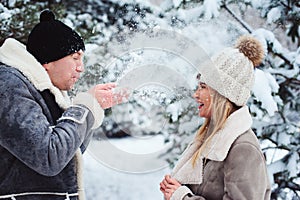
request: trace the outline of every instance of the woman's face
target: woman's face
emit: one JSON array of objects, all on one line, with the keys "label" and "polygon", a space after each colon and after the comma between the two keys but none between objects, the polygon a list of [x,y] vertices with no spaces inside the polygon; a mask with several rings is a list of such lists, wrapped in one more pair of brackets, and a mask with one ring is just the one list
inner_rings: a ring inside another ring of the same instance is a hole
[{"label": "woman's face", "polygon": [[199,105],[198,110],[199,108],[199,115],[200,117],[209,118],[211,117],[211,101],[212,101],[211,97],[210,90],[208,87],[205,83],[200,82],[197,89],[194,94],[193,97],[194,97],[196,101]]}]

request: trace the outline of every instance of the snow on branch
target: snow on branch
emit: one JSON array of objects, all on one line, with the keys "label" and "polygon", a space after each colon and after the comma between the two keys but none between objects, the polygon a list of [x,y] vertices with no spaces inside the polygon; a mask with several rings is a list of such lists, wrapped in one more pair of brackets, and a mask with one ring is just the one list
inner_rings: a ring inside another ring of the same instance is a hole
[{"label": "snow on branch", "polygon": [[[277,56],[283,60],[284,60],[285,63],[290,66],[293,67],[293,61],[289,59],[287,55],[284,52],[282,47],[272,32],[267,30],[263,29],[258,29],[262,31],[261,32],[264,30],[264,31],[263,35],[267,35],[269,36],[264,38],[266,39],[268,45],[270,48],[269,50],[276,56]],[[220,8],[224,8],[237,22],[241,24],[241,26],[247,30],[248,32],[252,34],[254,31],[250,26],[233,12],[225,3],[224,1]]]}]

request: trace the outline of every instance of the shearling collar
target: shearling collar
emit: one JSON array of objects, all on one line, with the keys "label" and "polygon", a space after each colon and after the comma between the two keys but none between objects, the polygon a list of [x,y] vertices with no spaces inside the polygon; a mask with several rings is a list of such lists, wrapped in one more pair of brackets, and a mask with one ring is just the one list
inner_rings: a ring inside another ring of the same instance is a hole
[{"label": "shearling collar", "polygon": [[42,65],[27,51],[25,46],[21,43],[14,39],[8,38],[0,48],[0,61],[7,65],[15,68],[22,72],[29,80],[33,84],[37,90],[42,91],[48,88],[54,96],[56,101],[61,108],[65,109],[69,106],[70,102],[66,91],[62,91],[53,85],[47,73]]},{"label": "shearling collar", "polygon": [[203,158],[205,157],[211,160],[218,161],[224,161],[229,151],[231,146],[238,137],[245,132],[251,128],[252,123],[252,119],[247,106],[244,106],[230,115],[226,121],[223,129],[222,129],[215,134],[211,140],[211,141],[205,148],[202,153],[199,157],[194,167],[192,165],[192,158],[195,152],[199,149],[201,145],[199,141],[195,140],[191,142],[176,165],[171,175],[178,180],[181,184],[202,184],[203,175]]},{"label": "shearling collar", "polygon": [[223,129],[222,129],[215,134],[210,143],[207,145],[202,154],[204,156],[211,160],[218,161],[222,161],[226,158],[230,148],[232,144],[237,138],[239,136],[251,128],[252,123],[252,119],[247,106],[244,106],[230,115],[226,121]]}]

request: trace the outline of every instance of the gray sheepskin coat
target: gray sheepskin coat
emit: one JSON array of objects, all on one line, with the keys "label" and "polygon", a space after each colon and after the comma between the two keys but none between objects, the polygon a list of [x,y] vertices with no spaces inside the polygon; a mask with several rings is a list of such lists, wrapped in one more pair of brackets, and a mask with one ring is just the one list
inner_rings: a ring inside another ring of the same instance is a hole
[{"label": "gray sheepskin coat", "polygon": [[[24,45],[13,39],[7,39],[0,49],[0,153],[0,199],[35,200],[45,200],[84,199],[81,171],[81,154],[85,149],[91,137],[92,132],[91,129],[100,125],[104,116],[103,111],[94,98],[86,93],[79,94],[71,105],[66,93],[53,86],[48,75],[44,69],[26,49]],[[55,119],[53,112],[58,114],[61,110],[62,115]],[[45,91],[53,99],[42,96]]]}]

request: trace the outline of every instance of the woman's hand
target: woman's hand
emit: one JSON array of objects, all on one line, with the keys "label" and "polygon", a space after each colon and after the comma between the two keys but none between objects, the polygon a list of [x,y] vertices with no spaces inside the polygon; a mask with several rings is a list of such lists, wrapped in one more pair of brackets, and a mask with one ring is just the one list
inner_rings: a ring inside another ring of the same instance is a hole
[{"label": "woman's hand", "polygon": [[170,175],[166,175],[160,184],[160,189],[163,194],[165,199],[167,200],[171,200],[170,199],[173,194],[181,185],[176,179],[172,178],[171,177]]},{"label": "woman's hand", "polygon": [[100,84],[96,85],[89,90],[88,93],[89,93],[95,97],[102,108],[105,109],[109,108],[115,105],[123,102],[127,100],[129,94],[128,93],[126,90],[121,90],[116,92],[112,89],[116,88],[116,84],[114,83],[109,83],[105,84]]}]

